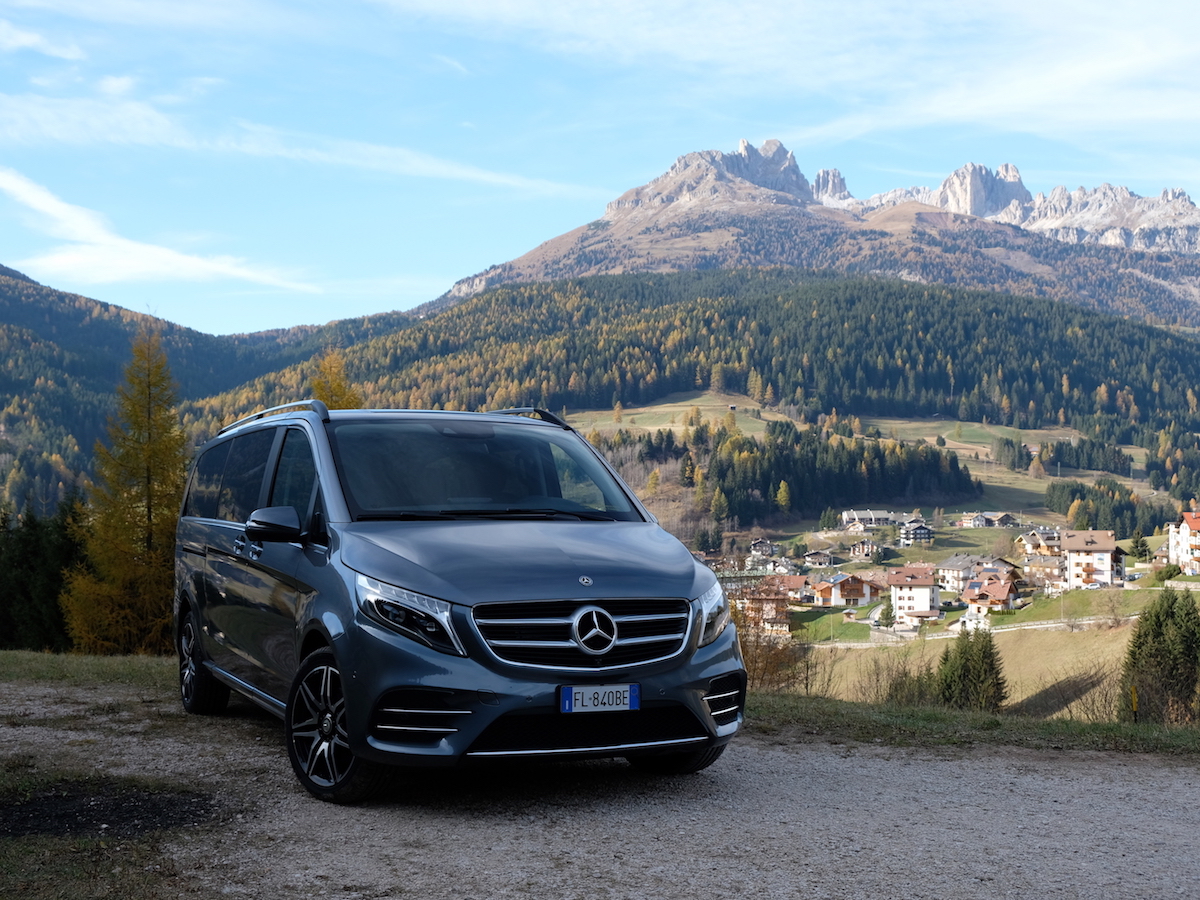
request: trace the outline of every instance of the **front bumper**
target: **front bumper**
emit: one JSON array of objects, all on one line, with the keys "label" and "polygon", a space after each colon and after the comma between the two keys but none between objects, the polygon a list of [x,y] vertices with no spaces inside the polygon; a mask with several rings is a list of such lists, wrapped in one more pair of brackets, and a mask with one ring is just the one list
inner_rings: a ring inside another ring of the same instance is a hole
[{"label": "front bumper", "polygon": [[[361,620],[352,646],[345,647],[343,671],[349,674],[346,697],[351,746],[356,755],[376,762],[412,766],[449,766],[466,759],[529,757],[612,757],[718,746],[730,741],[742,723],[746,679],[733,626],[710,645],[661,663],[601,674],[575,669],[551,670],[504,665],[441,654]],[[635,683],[640,686],[641,708],[637,711],[565,713],[559,711],[560,685]]]}]

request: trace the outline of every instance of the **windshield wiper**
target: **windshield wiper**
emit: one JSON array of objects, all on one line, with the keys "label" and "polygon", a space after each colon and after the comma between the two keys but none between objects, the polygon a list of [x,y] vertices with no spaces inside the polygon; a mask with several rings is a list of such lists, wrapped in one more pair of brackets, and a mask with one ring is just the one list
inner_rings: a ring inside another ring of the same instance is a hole
[{"label": "windshield wiper", "polygon": [[614,521],[613,516],[602,513],[588,511],[564,510],[553,508],[507,508],[505,509],[449,509],[441,511],[441,515],[448,517],[511,518],[549,518],[566,517],[590,521]]},{"label": "windshield wiper", "polygon": [[372,521],[426,521],[451,519],[455,517],[444,512],[431,511],[425,512],[397,511],[396,512],[358,515],[355,520],[359,522]]}]

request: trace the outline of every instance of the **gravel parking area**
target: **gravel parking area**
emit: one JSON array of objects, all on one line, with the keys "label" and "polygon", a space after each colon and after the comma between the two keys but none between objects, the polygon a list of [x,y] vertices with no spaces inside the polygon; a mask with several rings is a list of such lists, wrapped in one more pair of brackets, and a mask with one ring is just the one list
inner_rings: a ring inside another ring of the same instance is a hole
[{"label": "gravel parking area", "polygon": [[1200,881],[1200,772],[1195,764],[1142,756],[985,748],[943,753],[889,747],[775,742],[756,736],[740,736],[715,766],[694,776],[656,779],[635,772],[621,762],[485,767],[398,775],[383,795],[355,808],[336,807],[310,798],[293,780],[277,720],[239,701],[226,716],[209,719],[183,716],[174,698],[138,696],[136,690],[105,687],[66,690],[45,684],[3,683],[0,687],[0,758],[46,758],[113,776],[154,776],[212,797],[215,818],[181,822],[163,843],[189,896],[379,898],[696,898],[1122,898],[1194,896]]}]

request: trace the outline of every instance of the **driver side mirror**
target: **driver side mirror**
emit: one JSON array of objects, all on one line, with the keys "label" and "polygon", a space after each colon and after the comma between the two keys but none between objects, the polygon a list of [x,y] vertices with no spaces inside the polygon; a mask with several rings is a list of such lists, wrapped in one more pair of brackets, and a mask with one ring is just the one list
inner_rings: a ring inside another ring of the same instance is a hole
[{"label": "driver side mirror", "polygon": [[245,526],[246,536],[249,540],[263,542],[288,542],[301,540],[302,528],[298,513],[293,506],[264,507],[252,512]]}]

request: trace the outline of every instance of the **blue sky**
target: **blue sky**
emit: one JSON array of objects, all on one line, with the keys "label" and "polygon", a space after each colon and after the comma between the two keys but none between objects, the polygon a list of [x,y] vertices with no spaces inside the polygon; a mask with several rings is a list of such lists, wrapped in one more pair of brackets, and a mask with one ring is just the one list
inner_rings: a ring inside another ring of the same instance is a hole
[{"label": "blue sky", "polygon": [[1002,5],[931,0],[718,0],[339,0],[0,0],[0,261],[48,284],[213,333],[246,332],[404,309],[438,296],[454,282],[602,215],[605,202],[663,172],[683,153],[781,139],[810,178],[821,168],[840,168],[855,197],[913,185],[934,185],[966,162],[1017,164],[1030,191],[1120,183],[1143,195],[1180,186],[1200,200],[1200,5],[1152,0],[1016,0]]}]

